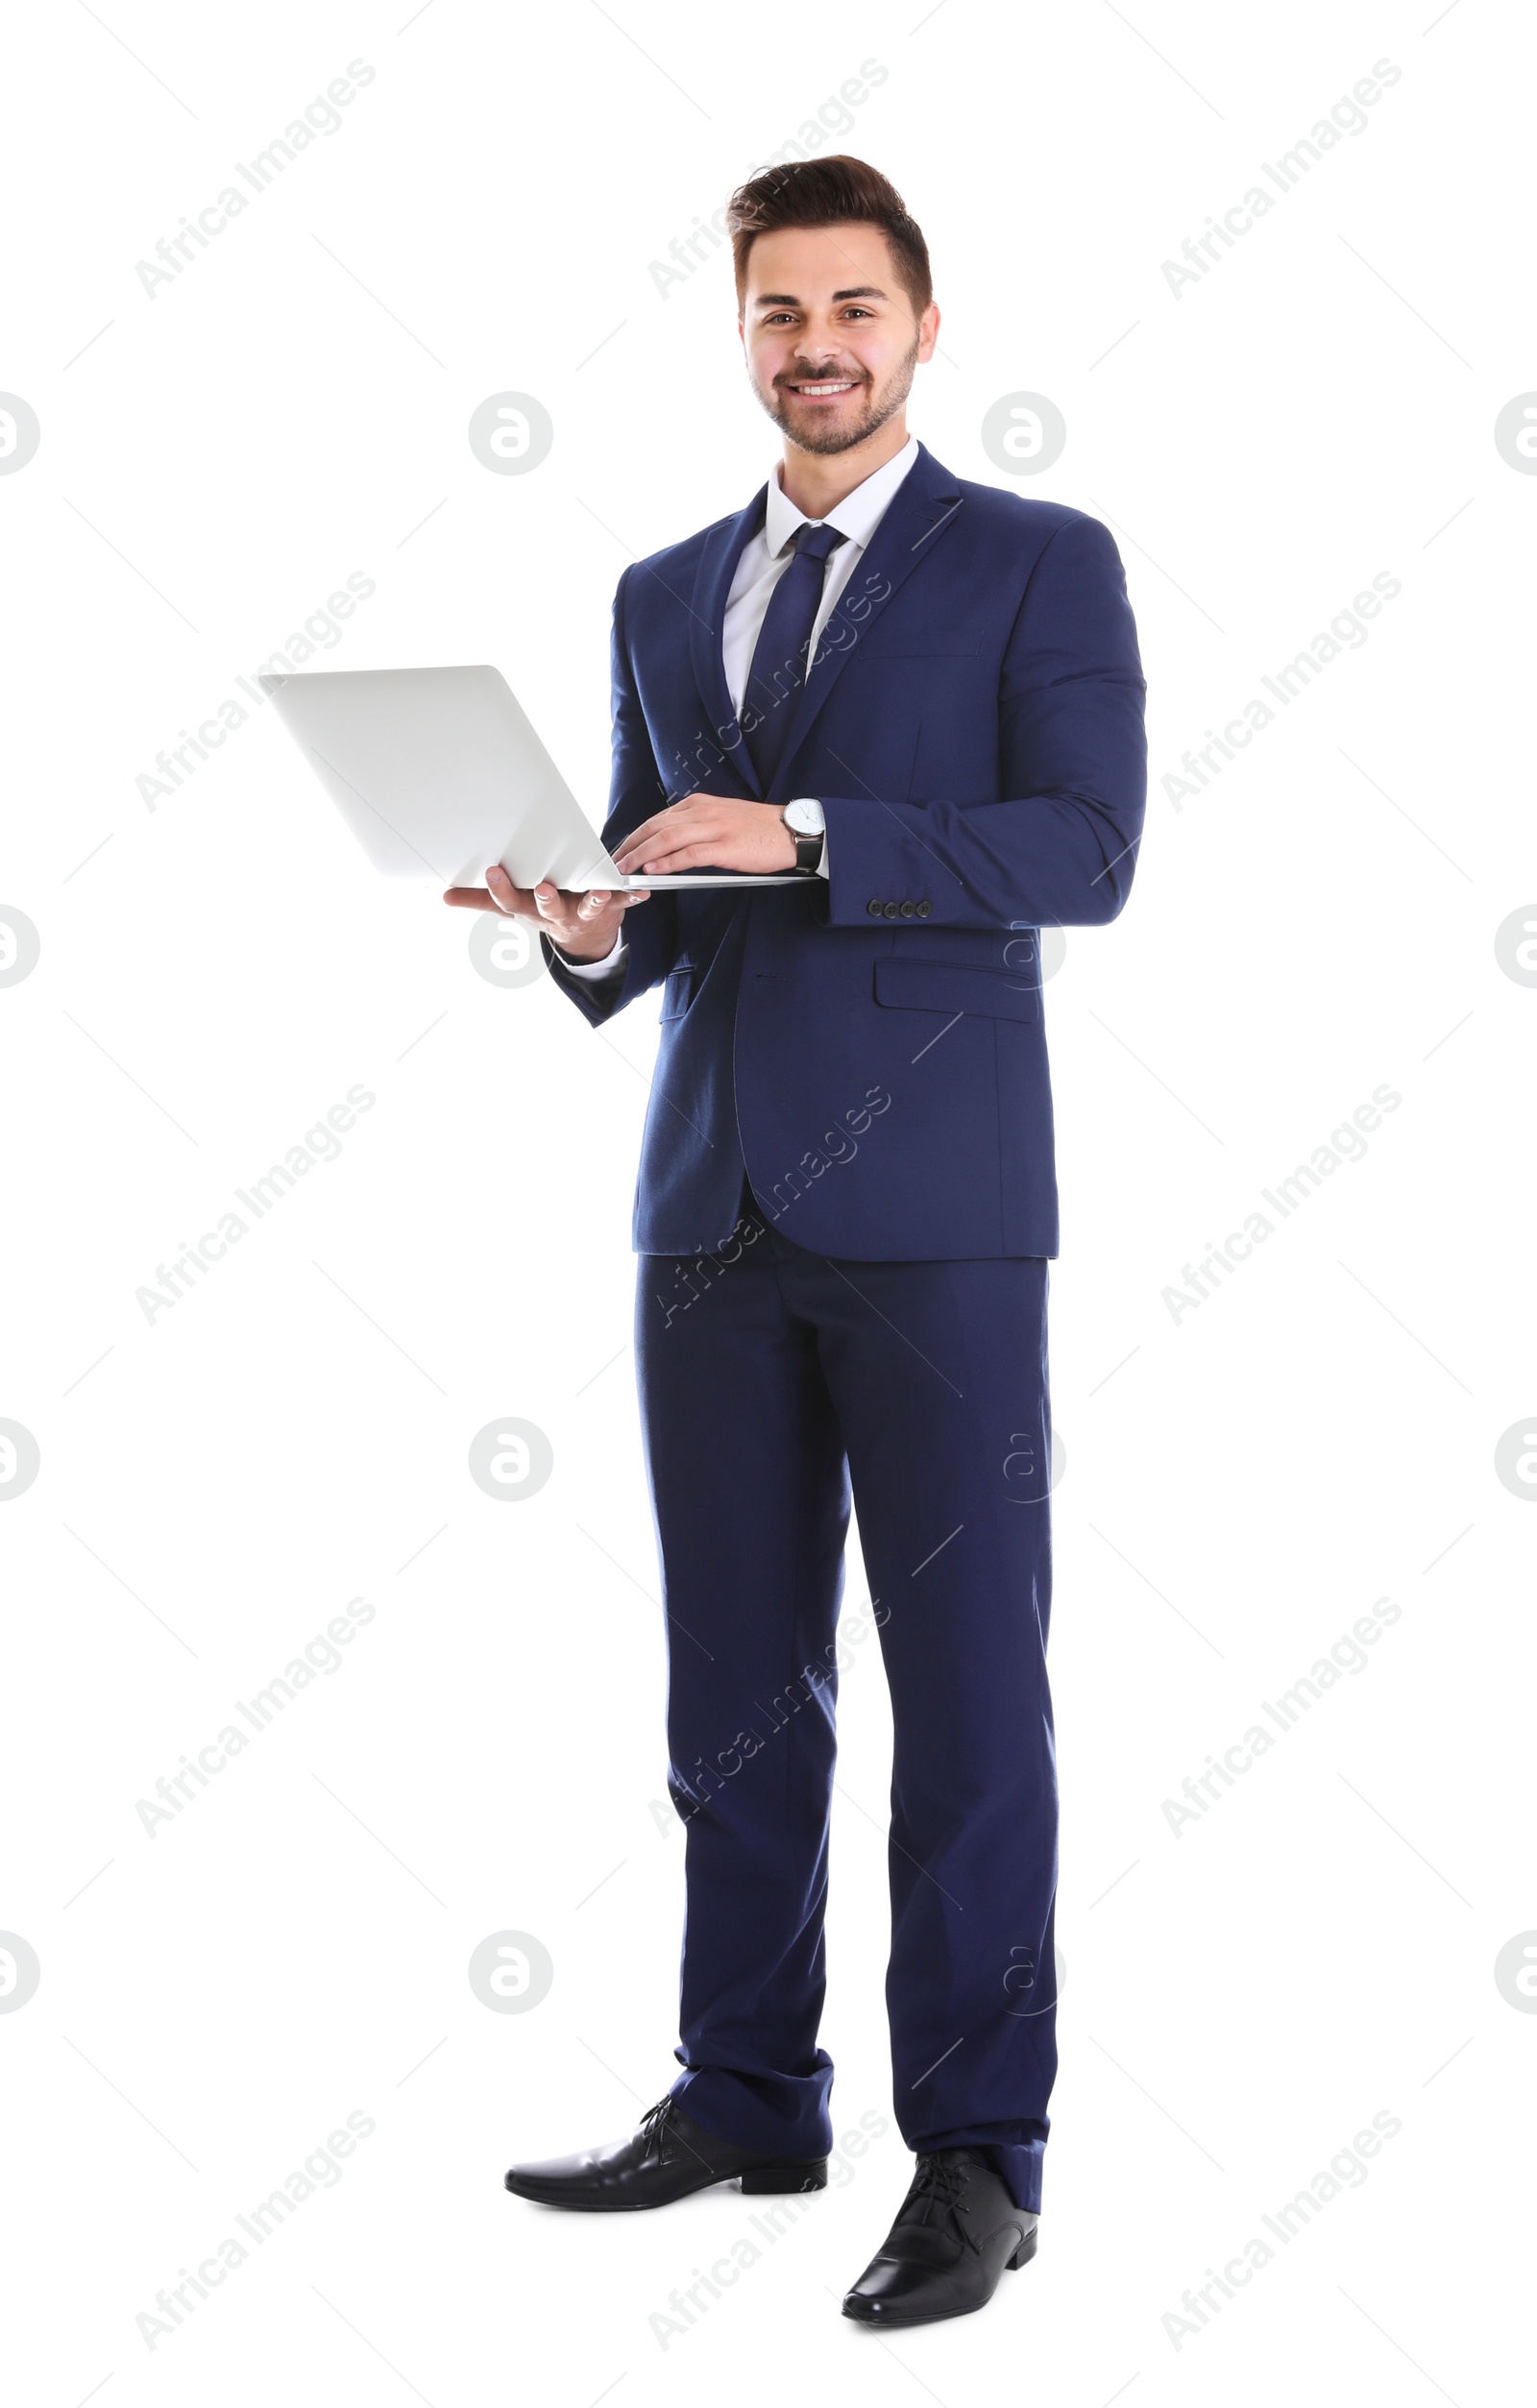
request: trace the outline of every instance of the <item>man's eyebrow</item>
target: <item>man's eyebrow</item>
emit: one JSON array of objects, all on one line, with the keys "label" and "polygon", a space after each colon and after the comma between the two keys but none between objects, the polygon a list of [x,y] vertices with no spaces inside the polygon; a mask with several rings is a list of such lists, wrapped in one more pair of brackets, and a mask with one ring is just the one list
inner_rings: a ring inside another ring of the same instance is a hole
[{"label": "man's eyebrow", "polygon": [[[834,303],[862,298],[873,298],[884,299],[888,297],[884,290],[871,284],[842,288],[830,296]],[[754,305],[759,307],[800,306],[799,297],[789,294],[764,293],[756,297]]]}]

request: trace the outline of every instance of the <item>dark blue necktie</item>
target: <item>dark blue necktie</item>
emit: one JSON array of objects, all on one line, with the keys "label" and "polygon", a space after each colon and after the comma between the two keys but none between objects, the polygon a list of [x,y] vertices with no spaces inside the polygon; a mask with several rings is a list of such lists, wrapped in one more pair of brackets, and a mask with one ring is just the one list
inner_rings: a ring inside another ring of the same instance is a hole
[{"label": "dark blue necktie", "polygon": [[[744,736],[765,797],[769,793],[807,674],[807,650],[821,598],[826,560],[847,538],[832,525],[802,523],[793,536],[794,555],[773,588],[755,648],[743,699]],[[749,727],[746,722],[756,713],[758,723]]]}]

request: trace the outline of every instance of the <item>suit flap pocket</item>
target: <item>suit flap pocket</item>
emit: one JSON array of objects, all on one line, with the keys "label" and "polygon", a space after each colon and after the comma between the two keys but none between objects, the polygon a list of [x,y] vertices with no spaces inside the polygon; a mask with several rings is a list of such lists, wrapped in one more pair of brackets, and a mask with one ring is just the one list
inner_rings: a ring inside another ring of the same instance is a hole
[{"label": "suit flap pocket", "polygon": [[881,1005],[946,1013],[962,1012],[1036,1022],[1042,1018],[1040,986],[1011,978],[1006,972],[905,959],[899,955],[876,961],[874,976],[875,998]]}]

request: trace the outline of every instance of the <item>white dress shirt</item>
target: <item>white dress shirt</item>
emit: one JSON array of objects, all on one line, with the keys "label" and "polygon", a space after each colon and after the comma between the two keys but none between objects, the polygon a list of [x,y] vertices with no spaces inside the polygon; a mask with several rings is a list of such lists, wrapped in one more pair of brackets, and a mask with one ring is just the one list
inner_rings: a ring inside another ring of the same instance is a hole
[{"label": "white dress shirt", "polygon": [[[858,485],[819,522],[812,522],[783,494],[778,468],[768,482],[764,526],[747,541],[739,560],[725,606],[722,633],[723,669],[733,710],[740,715],[752,658],[774,588],[793,559],[792,541],[802,523],[830,524],[846,538],[827,559],[819,605],[810,637],[812,650],[894,495],[916,461],[918,439],[911,435],[905,448]],[[557,948],[563,966],[581,979],[606,979],[622,971],[627,948],[622,936],[607,956],[596,962],[573,961]],[[819,874],[829,875],[825,837]]]}]

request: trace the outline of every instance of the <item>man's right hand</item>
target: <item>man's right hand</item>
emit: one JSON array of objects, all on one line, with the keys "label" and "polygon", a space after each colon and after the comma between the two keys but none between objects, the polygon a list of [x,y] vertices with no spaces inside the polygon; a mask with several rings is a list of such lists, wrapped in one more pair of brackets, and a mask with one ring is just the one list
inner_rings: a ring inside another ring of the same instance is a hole
[{"label": "man's right hand", "polygon": [[499,863],[488,868],[485,888],[450,888],[442,899],[450,906],[534,919],[561,951],[579,961],[602,961],[622,936],[623,914],[631,905],[648,900],[648,890],[618,891],[600,888],[580,892],[562,890],[547,880],[529,890],[518,889]]}]

